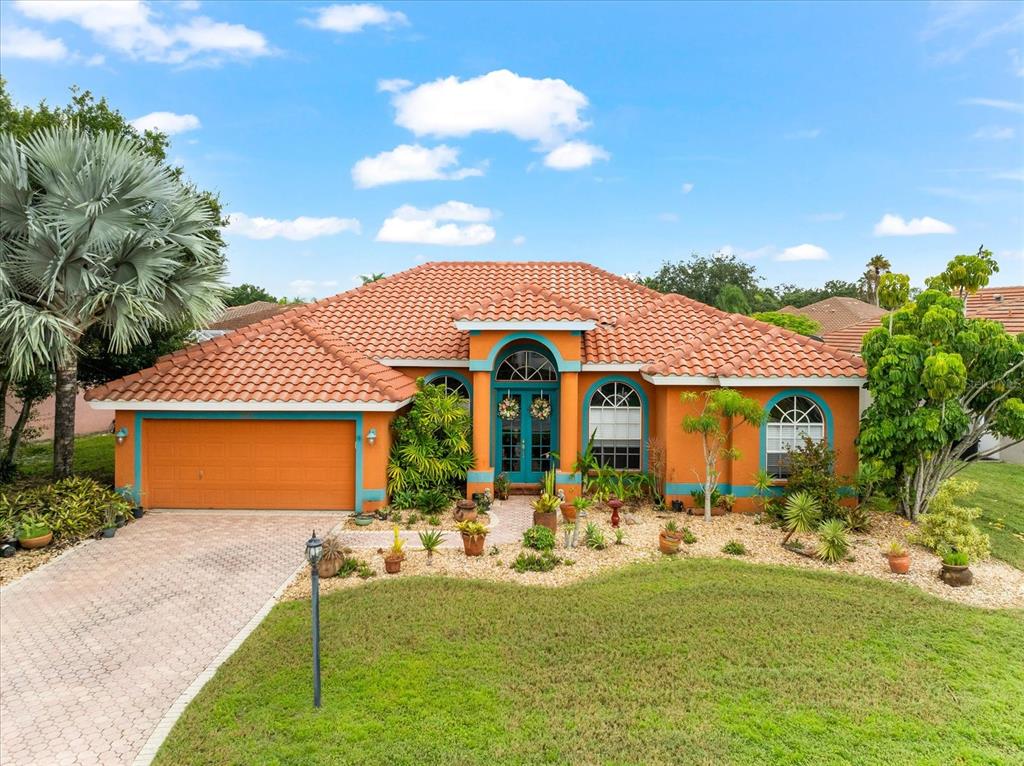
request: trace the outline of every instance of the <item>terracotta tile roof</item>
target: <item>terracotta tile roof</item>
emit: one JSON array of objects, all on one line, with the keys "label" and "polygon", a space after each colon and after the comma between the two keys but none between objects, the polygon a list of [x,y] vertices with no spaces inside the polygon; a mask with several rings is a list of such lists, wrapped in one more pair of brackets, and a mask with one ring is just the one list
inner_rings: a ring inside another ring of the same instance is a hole
[{"label": "terracotta tile roof", "polygon": [[883,309],[855,298],[845,297],[831,297],[800,308],[787,306],[779,310],[785,313],[803,315],[819,323],[822,334],[833,332],[870,318],[877,318],[888,313]]},{"label": "terracotta tile roof", "polygon": [[289,306],[267,301],[257,301],[247,304],[226,308],[221,316],[209,325],[208,329],[234,330],[249,324],[266,319],[287,310]]},{"label": "terracotta tile roof", "polygon": [[506,289],[487,300],[454,313],[452,318],[456,320],[495,321],[520,321],[524,320],[541,321],[575,321],[596,320],[600,317],[595,311],[578,305],[538,285],[526,283]]},{"label": "terracotta tile roof", "polygon": [[868,332],[881,325],[881,318],[870,318],[838,330],[825,334],[821,337],[825,343],[836,348],[855,354],[860,354],[863,338]]},{"label": "terracotta tile roof", "polygon": [[583,333],[584,362],[645,364],[652,373],[749,376],[862,376],[862,364],[848,354],[786,330],[718,310],[682,296],[662,294],[588,264],[569,262],[441,262],[426,264],[324,300],[301,306],[161,359],[155,367],[91,390],[89,399],[177,401],[399,401],[414,393],[413,381],[374,359],[435,360],[468,358],[469,332],[456,329],[453,317],[593,320],[598,326]]}]

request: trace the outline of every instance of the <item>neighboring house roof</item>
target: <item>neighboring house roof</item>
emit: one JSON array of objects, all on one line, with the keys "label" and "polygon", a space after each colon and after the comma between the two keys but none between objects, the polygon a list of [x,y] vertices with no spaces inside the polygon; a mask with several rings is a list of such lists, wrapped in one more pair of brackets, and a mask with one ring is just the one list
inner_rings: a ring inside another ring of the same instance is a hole
[{"label": "neighboring house roof", "polygon": [[888,313],[883,309],[855,298],[845,297],[831,297],[800,308],[789,306],[781,308],[780,312],[805,316],[817,322],[820,326],[822,334],[833,332],[870,318],[877,318]]},{"label": "neighboring house roof", "polygon": [[89,399],[125,401],[402,402],[414,393],[413,381],[387,365],[422,363],[431,366],[469,358],[469,332],[455,326],[464,321],[535,322],[585,322],[594,328],[583,332],[584,364],[626,365],[652,376],[795,377],[845,378],[864,375],[862,363],[854,355],[825,346],[822,342],[740,315],[726,313],[683,296],[665,295],[585,263],[560,262],[432,262],[314,303],[306,304],[164,358],[155,367],[91,390]]},{"label": "neighboring house roof", "polygon": [[[1007,331],[1012,334],[1024,333],[1024,286],[983,288],[966,299],[966,315],[971,318],[984,318],[1000,322]],[[829,345],[848,352],[860,354],[863,338],[868,332],[881,325],[881,318],[870,318],[833,332],[825,333],[822,339]]]},{"label": "neighboring house roof", "polygon": [[255,322],[263,320],[287,310],[288,306],[268,301],[257,301],[239,306],[227,307],[221,315],[205,329],[215,330],[234,330]]}]

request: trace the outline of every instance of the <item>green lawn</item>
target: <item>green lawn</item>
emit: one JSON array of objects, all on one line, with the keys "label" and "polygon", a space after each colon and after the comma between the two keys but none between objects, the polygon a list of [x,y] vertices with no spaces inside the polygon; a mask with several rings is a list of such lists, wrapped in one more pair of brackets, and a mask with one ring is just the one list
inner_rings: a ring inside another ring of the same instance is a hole
[{"label": "green lawn", "polygon": [[[76,474],[91,477],[104,484],[113,486],[114,477],[114,437],[108,433],[77,437],[75,443],[75,457],[74,466]],[[51,441],[42,441],[23,445],[19,452],[18,460],[19,474],[14,486],[30,486],[48,482],[52,474],[53,462]]]},{"label": "green lawn", "polygon": [[1024,569],[1024,466],[995,463],[975,463],[961,472],[960,476],[978,481],[980,486],[970,503],[983,509],[983,514],[978,521],[979,527],[991,537],[993,555],[1020,569]]},{"label": "green lawn", "polygon": [[324,708],[311,708],[309,603],[279,604],[185,712],[157,756],[157,764],[535,764],[804,763],[913,764],[1022,763],[1024,737],[1024,612],[987,612],[944,602],[906,587],[868,579],[717,560],[662,560],[558,589],[436,578],[403,578],[331,594],[322,603]]}]

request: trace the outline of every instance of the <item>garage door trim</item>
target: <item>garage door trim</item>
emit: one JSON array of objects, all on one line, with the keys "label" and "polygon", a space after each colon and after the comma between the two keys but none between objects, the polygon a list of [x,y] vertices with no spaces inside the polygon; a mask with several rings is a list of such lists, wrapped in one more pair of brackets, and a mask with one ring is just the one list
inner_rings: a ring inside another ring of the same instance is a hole
[{"label": "garage door trim", "polygon": [[136,503],[141,504],[142,471],[143,457],[143,419],[218,420],[320,420],[351,421],[355,422],[355,486],[354,503],[356,512],[362,511],[366,493],[363,488],[363,417],[361,412],[212,412],[136,411],[134,422],[135,435],[134,442],[134,484],[133,491]]}]

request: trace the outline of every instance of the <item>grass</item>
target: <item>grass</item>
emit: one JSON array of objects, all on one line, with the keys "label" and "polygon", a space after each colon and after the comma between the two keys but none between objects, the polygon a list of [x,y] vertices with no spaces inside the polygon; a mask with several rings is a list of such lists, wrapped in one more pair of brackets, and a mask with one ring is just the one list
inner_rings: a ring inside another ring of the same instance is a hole
[{"label": "grass", "polygon": [[844,763],[875,764],[1020,763],[1024,737],[1024,613],[976,610],[935,599],[912,589],[869,579],[720,560],[669,560],[631,567],[559,590],[440,578],[402,578],[335,593],[322,600],[323,709],[311,706],[309,603],[280,603],[187,709],[158,754],[156,764],[495,764]]},{"label": "grass", "polygon": [[[103,484],[112,486],[114,479],[114,438],[109,434],[98,434],[76,437],[74,467],[76,474],[93,478]],[[52,440],[24,444],[19,451],[18,462],[19,474],[12,486],[16,489],[47,483],[51,478],[53,465]]]},{"label": "grass", "polygon": [[1024,466],[984,462],[972,464],[959,475],[979,482],[979,489],[968,503],[982,508],[983,513],[977,523],[982,530],[990,536],[992,544],[992,555],[1020,569],[1024,569]]}]

